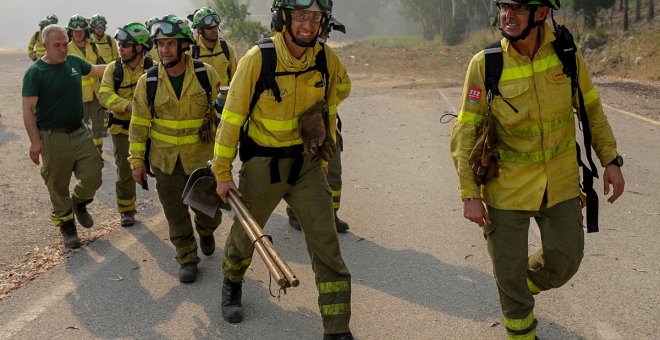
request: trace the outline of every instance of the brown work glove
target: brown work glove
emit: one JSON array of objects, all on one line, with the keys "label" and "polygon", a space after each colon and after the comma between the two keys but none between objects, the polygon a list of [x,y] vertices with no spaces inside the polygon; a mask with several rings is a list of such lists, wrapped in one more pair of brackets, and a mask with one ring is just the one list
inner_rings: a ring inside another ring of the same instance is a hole
[{"label": "brown work glove", "polygon": [[327,132],[323,117],[323,113],[325,102],[323,101],[319,101],[306,111],[302,113],[299,119],[300,132],[303,141],[304,153],[308,155],[316,154],[326,141],[327,137]]},{"label": "brown work glove", "polygon": [[322,147],[318,149],[317,154],[317,155],[325,161],[328,162],[330,161],[336,152],[336,144],[332,137],[328,132],[326,135],[325,142]]},{"label": "brown work glove", "polygon": [[203,120],[202,126],[200,127],[199,132],[200,138],[203,143],[213,142],[215,138],[215,134],[218,120],[217,116],[214,111],[213,113],[211,108],[209,108]]},{"label": "brown work glove", "polygon": [[498,141],[494,129],[489,122],[488,125],[483,128],[483,131],[478,138],[468,160],[468,163],[474,174],[476,184],[481,185],[485,185],[489,179],[498,177],[499,173],[499,164],[500,155],[496,148]]}]

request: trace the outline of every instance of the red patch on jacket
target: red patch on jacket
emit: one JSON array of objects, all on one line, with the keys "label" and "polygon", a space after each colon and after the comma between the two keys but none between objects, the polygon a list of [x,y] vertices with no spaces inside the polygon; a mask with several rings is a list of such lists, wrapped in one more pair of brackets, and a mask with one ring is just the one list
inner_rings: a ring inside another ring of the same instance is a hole
[{"label": "red patch on jacket", "polygon": [[481,100],[481,98],[483,91],[482,89],[474,86],[470,86],[468,89],[467,94],[467,101],[468,101],[475,104],[479,104]]}]

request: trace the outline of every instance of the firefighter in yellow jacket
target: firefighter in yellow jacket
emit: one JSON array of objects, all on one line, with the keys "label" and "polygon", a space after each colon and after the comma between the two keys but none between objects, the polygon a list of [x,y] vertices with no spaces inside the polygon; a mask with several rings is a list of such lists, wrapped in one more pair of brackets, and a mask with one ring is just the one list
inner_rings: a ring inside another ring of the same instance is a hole
[{"label": "firefighter in yellow jacket", "polygon": [[91,27],[91,35],[90,37],[91,41],[95,43],[103,60],[103,63],[107,64],[116,60],[119,56],[117,44],[116,40],[106,33],[107,21],[105,17],[99,14],[95,14],[91,19],[90,25]]},{"label": "firefighter in yellow jacket", "polygon": [[[576,130],[574,114],[578,101],[572,95],[571,79],[563,72],[563,66],[552,44],[555,39],[552,27],[544,22],[552,9],[559,9],[559,0],[496,0],[500,23],[503,67],[498,85],[499,93],[494,93],[489,107],[485,83],[485,52],[477,53],[469,64],[463,94],[463,103],[451,137],[451,151],[459,178],[464,217],[482,227],[492,262],[506,329],[510,339],[535,339],[537,322],[533,312],[535,294],[564,285],[578,270],[584,251],[584,234],[579,182],[580,178],[576,150]],[[611,204],[623,193],[624,180],[620,167],[624,164],[617,152],[615,139],[602,107],[599,96],[590,80],[581,54],[577,52],[577,79],[583,96],[595,153],[604,168],[603,181],[606,195],[614,189],[608,200]],[[498,139],[499,175],[478,186],[468,160],[479,130],[485,123],[489,110]],[[528,230],[531,218],[535,219],[541,233],[542,245],[538,251],[528,257]]]},{"label": "firefighter in yellow jacket", "polygon": [[110,126],[109,130],[112,137],[117,175],[115,186],[117,207],[120,214],[120,225],[125,227],[134,225],[134,216],[136,208],[136,187],[128,159],[129,144],[128,139],[128,133],[132,109],[132,99],[138,80],[153,64],[152,60],[145,57],[145,53],[150,49],[152,45],[149,33],[144,25],[140,23],[130,23],[117,30],[115,38],[119,43],[119,59],[108,64],[104,74],[99,92],[99,98],[102,104],[110,110],[109,119]]},{"label": "firefighter in yellow jacket", "polygon": [[[188,178],[192,171],[205,165],[213,156],[213,143],[217,120],[212,100],[217,97],[217,88],[220,84],[217,74],[209,65],[194,60],[184,53],[194,41],[191,30],[185,21],[173,15],[169,15],[153,24],[150,33],[161,59],[156,74],[147,73],[139,79],[133,99],[132,116],[129,131],[129,152],[133,178],[142,185],[147,179],[147,170],[145,163],[147,156],[156,179],[156,189],[169,225],[170,239],[176,249],[176,260],[180,264],[179,277],[180,282],[191,282],[196,279],[198,262],[197,247],[188,207],[183,204],[182,194]],[[215,250],[215,241],[213,233],[221,222],[221,214],[210,217],[194,209],[195,213],[195,226],[199,235],[201,252],[209,257]],[[150,144],[149,155],[145,154],[149,140]],[[205,88],[204,83],[211,87]]]},{"label": "firefighter in yellow jacket", "polygon": [[[157,49],[153,48],[147,52],[147,56],[151,57],[154,61],[156,63],[160,63],[160,58],[159,60]],[[145,22],[145,25],[148,31],[150,31],[153,24],[155,22],[159,20],[159,18],[154,16]]]},{"label": "firefighter in yellow jacket", "polygon": [[[104,64],[99,50],[95,43],[90,40],[90,34],[88,20],[83,16],[76,14],[70,18],[67,28],[70,40],[69,47],[69,54],[75,55],[85,60],[91,64]],[[82,76],[83,96],[84,120],[88,125],[91,121],[93,142],[101,153],[102,151],[104,114],[98,100],[99,81],[95,78],[87,76]]]},{"label": "firefighter in yellow jacket", "polygon": [[[259,225],[263,226],[274,209],[283,198],[298,216],[315,273],[319,307],[324,327],[324,339],[353,339],[349,326],[351,307],[351,276],[342,258],[335,226],[331,192],[326,178],[329,154],[322,154],[323,159],[315,153],[316,140],[324,140],[323,149],[331,145],[336,129],[336,112],[339,101],[347,96],[350,89],[350,82],[343,65],[331,48],[318,43],[317,39],[331,16],[332,2],[324,0],[309,1],[305,0],[289,1],[275,0],[273,6],[274,13],[272,26],[277,33],[268,41],[262,41],[243,57],[232,81],[222,115],[222,121],[216,140],[213,170],[218,181],[217,194],[226,202],[228,190],[237,192]],[[254,248],[240,224],[235,221],[227,238],[223,263],[224,281],[222,295],[222,315],[227,322],[235,323],[243,321],[242,292],[242,280],[251,262]],[[261,72],[262,65],[274,63],[273,70],[286,75],[277,76],[271,73],[279,91],[274,86],[258,94],[253,108],[251,104]],[[307,122],[314,117],[320,121],[323,115],[328,125],[329,140],[324,136],[309,133]],[[238,151],[238,139],[242,164],[238,189],[232,178],[232,163]],[[276,54],[276,60],[265,60],[262,56],[268,49]],[[328,115],[319,112],[319,106],[327,105]],[[317,64],[318,55],[322,55],[326,62]],[[327,66],[327,74],[322,69],[323,63]]]},{"label": "firefighter in yellow jacket", "polygon": [[219,26],[221,19],[214,10],[207,7],[202,7],[193,13],[193,28],[197,30],[196,39],[197,43],[191,47],[191,54],[193,58],[200,60],[213,66],[217,73],[223,85],[229,85],[232,76],[236,70],[236,56],[233,48],[227,44],[226,40],[219,37]]},{"label": "firefighter in yellow jacket", "polygon": [[50,19],[45,18],[39,21],[39,30],[32,35],[30,40],[28,44],[28,54],[31,60],[35,61],[40,58],[45,54],[45,49],[43,43],[41,34],[44,28],[51,23]]}]

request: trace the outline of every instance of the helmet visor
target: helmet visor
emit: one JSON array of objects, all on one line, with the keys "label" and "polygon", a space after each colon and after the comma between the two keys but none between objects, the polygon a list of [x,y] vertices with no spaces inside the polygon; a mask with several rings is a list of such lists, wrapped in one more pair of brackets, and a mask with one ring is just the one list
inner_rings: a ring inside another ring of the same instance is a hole
[{"label": "helmet visor", "polygon": [[88,25],[86,21],[82,20],[74,20],[69,23],[69,28],[74,29],[86,29]]},{"label": "helmet visor", "polygon": [[216,26],[220,24],[220,17],[216,14],[206,15],[200,22],[200,27],[205,27]]},{"label": "helmet visor", "polygon": [[286,8],[305,9],[311,7],[314,2],[315,1],[323,11],[330,11],[332,8],[332,0],[286,0],[282,0],[282,6]]},{"label": "helmet visor", "polygon": [[154,22],[150,30],[150,34],[152,37],[158,35],[159,33],[167,37],[173,37],[178,34],[182,32],[180,26],[168,21],[163,20],[159,20]]},{"label": "helmet visor", "polygon": [[117,41],[136,45],[137,43],[133,37],[133,36],[128,33],[127,31],[122,28],[118,28],[114,36]]}]

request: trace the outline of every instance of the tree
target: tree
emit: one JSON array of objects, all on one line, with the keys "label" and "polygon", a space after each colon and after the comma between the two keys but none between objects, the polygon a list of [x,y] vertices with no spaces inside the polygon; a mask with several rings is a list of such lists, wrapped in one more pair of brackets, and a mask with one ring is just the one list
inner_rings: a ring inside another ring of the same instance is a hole
[{"label": "tree", "polygon": [[650,0],[649,3],[648,12],[647,21],[650,22],[653,20],[654,14],[654,1],[656,0]]},{"label": "tree", "polygon": [[229,31],[229,38],[248,43],[254,43],[263,36],[267,35],[270,30],[257,21],[247,20],[247,18],[250,14],[248,11],[248,4],[239,3],[239,0],[211,0],[209,6],[215,10],[222,20],[221,25],[222,31]]},{"label": "tree", "polygon": [[629,14],[628,0],[624,0],[624,11],[623,30],[626,31],[627,31],[629,26],[629,18],[628,14]]},{"label": "tree", "polygon": [[[584,20],[586,28],[595,28],[597,23],[598,14],[601,9],[606,9],[610,8],[615,5],[616,0],[574,0],[569,3],[569,7],[574,11],[582,13]],[[626,3],[627,3],[627,0],[620,0]]]},{"label": "tree", "polygon": [[640,0],[636,0],[635,17],[635,22],[636,22],[641,20],[641,11],[642,1]]}]

